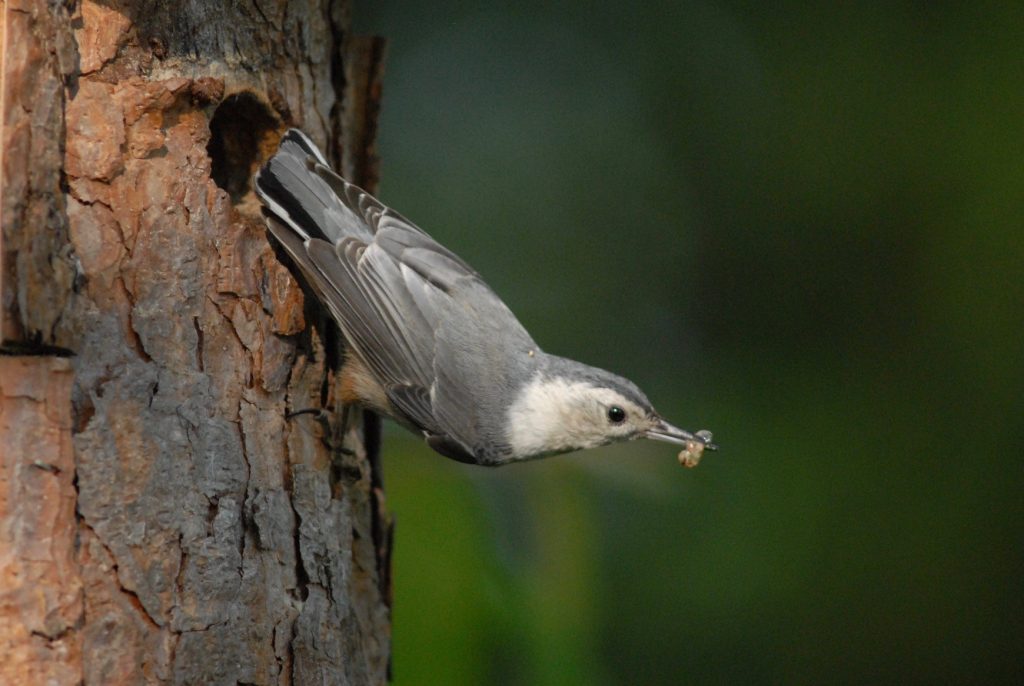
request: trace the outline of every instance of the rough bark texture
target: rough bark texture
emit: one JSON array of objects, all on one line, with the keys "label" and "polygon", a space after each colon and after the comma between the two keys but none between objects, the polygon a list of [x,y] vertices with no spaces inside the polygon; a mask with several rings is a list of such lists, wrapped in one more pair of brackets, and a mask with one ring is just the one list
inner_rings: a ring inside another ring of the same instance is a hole
[{"label": "rough bark texture", "polygon": [[70,435],[72,374],[70,362],[65,358],[41,357],[0,357],[0,434],[3,438],[3,452],[0,461],[0,646],[5,658],[0,663],[0,683],[76,683],[81,673],[81,643],[74,631],[82,616],[82,584],[73,546],[77,530],[75,515],[74,462]]},{"label": "rough bark texture", "polygon": [[348,38],[348,5],[332,0],[160,3],[119,0],[8,0],[3,8],[4,35],[0,293],[4,358],[0,358],[0,579],[0,652],[0,683],[361,684],[385,681],[389,651],[388,563],[390,530],[376,460],[377,418],[357,416],[344,440],[352,455],[328,448],[323,433],[337,430],[340,407],[326,429],[308,415],[286,421],[286,412],[334,405],[338,337],[269,246],[249,180],[288,126],[299,126],[324,146],[352,179],[372,187],[376,174],[372,146],[382,50],[380,40]]}]

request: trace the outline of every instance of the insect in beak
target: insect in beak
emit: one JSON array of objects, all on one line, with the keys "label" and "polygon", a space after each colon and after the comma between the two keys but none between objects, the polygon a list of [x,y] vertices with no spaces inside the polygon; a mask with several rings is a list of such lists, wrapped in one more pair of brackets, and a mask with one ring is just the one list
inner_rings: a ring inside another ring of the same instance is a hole
[{"label": "insect in beak", "polygon": [[705,449],[710,450],[717,450],[717,446],[711,442],[712,436],[710,431],[702,430],[692,434],[661,420],[656,427],[647,431],[644,436],[651,439],[663,441],[684,446],[683,450],[679,453],[678,458],[681,465],[690,468],[697,466]]},{"label": "insect in beak", "polygon": [[712,438],[711,432],[705,430],[699,431],[694,434],[674,426],[662,419],[655,427],[645,432],[645,438],[686,446],[693,442],[702,443],[702,448],[713,451],[718,449],[718,446],[711,442]]}]

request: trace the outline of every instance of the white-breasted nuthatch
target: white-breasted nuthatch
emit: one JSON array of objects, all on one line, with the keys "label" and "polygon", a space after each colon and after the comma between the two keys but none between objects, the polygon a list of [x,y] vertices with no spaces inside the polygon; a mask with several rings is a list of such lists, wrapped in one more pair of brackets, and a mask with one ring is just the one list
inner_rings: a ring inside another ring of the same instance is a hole
[{"label": "white-breasted nuthatch", "polygon": [[470,266],[409,221],[333,172],[320,150],[302,132],[292,129],[283,136],[279,149],[255,176],[255,190],[263,203],[270,232],[291,257],[338,324],[347,345],[341,373],[341,401],[355,403],[388,416],[417,433],[437,452],[464,463],[496,465],[638,438],[650,438],[686,446],[680,458],[714,448],[709,431],[690,433],[665,422],[634,383],[604,370],[543,352],[508,308]]}]

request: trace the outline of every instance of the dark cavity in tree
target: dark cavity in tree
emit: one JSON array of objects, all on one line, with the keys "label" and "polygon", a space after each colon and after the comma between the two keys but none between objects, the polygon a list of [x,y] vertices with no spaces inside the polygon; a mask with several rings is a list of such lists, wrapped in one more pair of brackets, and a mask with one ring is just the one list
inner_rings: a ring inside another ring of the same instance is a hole
[{"label": "dark cavity in tree", "polygon": [[229,96],[222,101],[215,111],[210,123],[211,137],[207,148],[212,164],[212,177],[217,186],[228,192],[233,203],[238,204],[252,189],[252,178],[263,161],[271,156],[280,141],[279,121],[267,105],[250,92],[241,92]]}]

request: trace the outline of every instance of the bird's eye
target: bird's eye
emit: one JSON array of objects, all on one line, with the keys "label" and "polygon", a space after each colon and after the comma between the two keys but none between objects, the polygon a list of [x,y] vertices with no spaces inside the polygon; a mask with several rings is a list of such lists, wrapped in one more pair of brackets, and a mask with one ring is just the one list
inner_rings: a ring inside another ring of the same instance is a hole
[{"label": "bird's eye", "polygon": [[620,407],[616,405],[613,405],[608,408],[607,415],[609,421],[615,424],[618,424],[624,421],[626,417],[625,411]]}]

